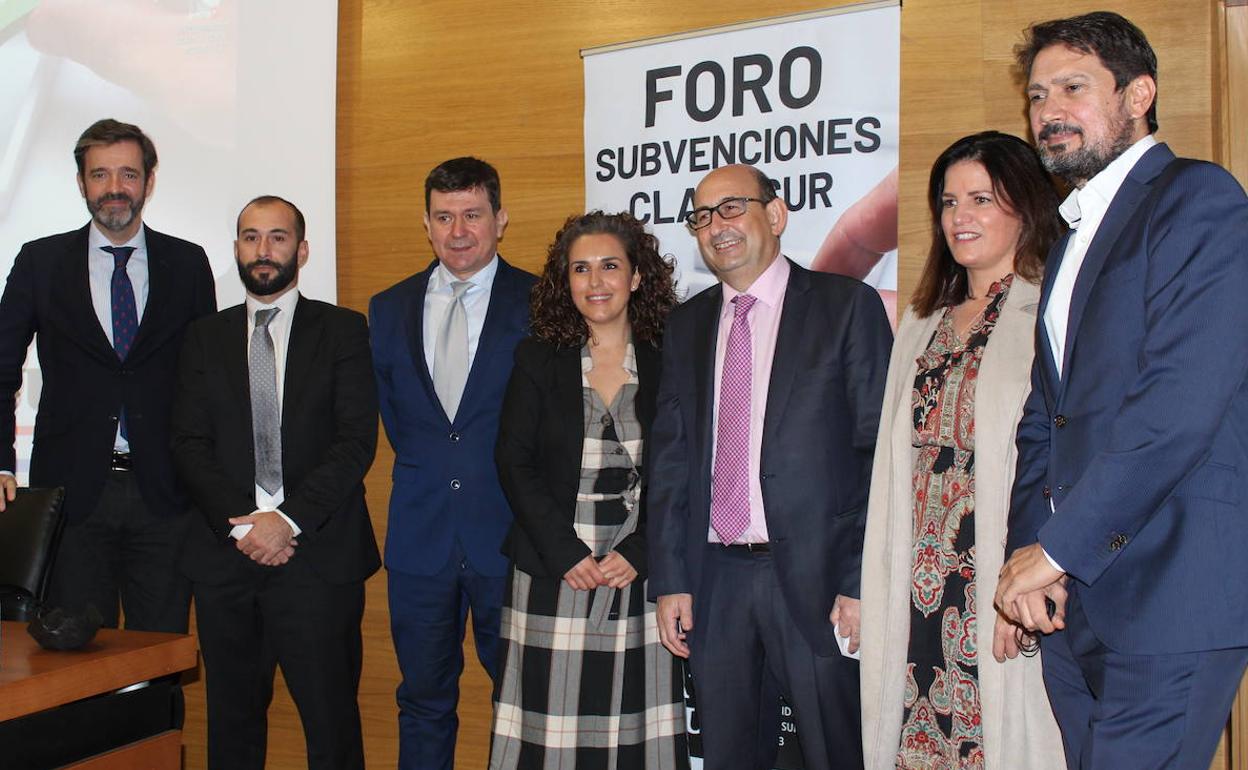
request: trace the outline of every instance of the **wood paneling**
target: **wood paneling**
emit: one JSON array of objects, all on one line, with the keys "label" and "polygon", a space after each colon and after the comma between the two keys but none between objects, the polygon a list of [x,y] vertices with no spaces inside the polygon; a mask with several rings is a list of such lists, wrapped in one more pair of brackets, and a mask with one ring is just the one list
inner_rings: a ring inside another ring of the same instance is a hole
[{"label": "wood paneling", "polygon": [[1217,9],[1214,34],[1221,46],[1215,49],[1214,66],[1218,69],[1221,100],[1216,106],[1220,121],[1215,127],[1218,131],[1219,161],[1232,171],[1243,186],[1248,187],[1248,0],[1234,4],[1226,3],[1225,9]]},{"label": "wood paneling", "polygon": [[[762,6],[705,1],[674,3],[651,0],[521,0],[493,4],[455,1],[339,0],[337,210],[340,303],[364,311],[372,294],[427,265],[431,255],[421,226],[424,175],[441,160],[467,153],[486,158],[499,169],[511,224],[500,250],[515,264],[535,272],[560,221],[583,208],[582,136],[583,86],[579,49],[717,25],[844,4],[829,0],[781,0]],[[928,169],[935,156],[955,138],[987,127],[1027,135],[1021,87],[1011,78],[1012,49],[1028,22],[1099,9],[1104,3],[1057,0],[1041,5],[1023,0],[906,0],[902,13],[900,289],[904,298],[911,291],[927,245],[929,226],[924,199]],[[1159,52],[1161,136],[1181,154],[1210,158],[1214,147],[1214,5],[1207,0],[1135,0],[1117,7],[1143,28]],[[384,575],[369,581],[364,625],[365,661],[360,697],[369,767],[383,768],[395,765],[397,741],[393,692],[399,678],[389,637]],[[483,768],[488,747],[489,688],[468,642],[457,766]],[[280,686],[270,716],[270,768],[303,767],[302,734],[288,697]],[[384,440],[368,480],[368,500],[379,539],[384,538],[392,452]],[[188,687],[187,768],[204,767],[202,684]]]}]

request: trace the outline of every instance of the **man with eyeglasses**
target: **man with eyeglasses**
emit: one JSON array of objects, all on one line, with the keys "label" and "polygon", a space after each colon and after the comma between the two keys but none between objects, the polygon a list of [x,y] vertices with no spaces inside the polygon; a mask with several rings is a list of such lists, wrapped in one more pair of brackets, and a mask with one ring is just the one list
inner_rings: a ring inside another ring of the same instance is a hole
[{"label": "man with eyeglasses", "polygon": [[892,337],[879,294],[856,279],[808,271],[781,256],[780,240],[789,213],[765,173],[740,164],[714,170],[699,184],[687,222],[708,265],[722,281],[673,310],[664,341],[664,365],[647,464],[651,470],[648,489],[649,593],[658,603],[659,638],[673,654],[689,659],[694,674],[706,769],[770,768],[776,755],[780,696],[792,706],[807,770],[862,767],[857,663],[838,654],[837,625],[849,652],[857,651],[859,571],[871,464]]}]

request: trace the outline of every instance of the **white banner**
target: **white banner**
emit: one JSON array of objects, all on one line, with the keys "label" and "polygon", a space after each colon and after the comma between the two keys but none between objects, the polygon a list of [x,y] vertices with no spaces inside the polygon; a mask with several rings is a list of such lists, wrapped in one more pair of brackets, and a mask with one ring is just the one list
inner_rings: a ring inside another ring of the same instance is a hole
[{"label": "white banner", "polygon": [[[704,264],[683,218],[692,210],[694,187],[709,170],[743,162],[763,169],[791,211],[782,242],[784,254],[806,267],[854,275],[879,289],[893,312],[896,284],[900,7],[894,3],[871,3],[636,44],[585,51],[585,161],[587,210],[628,211],[646,223],[677,262],[681,296],[690,296],[717,281]],[[801,768],[792,710],[781,706],[777,768]],[[690,748],[695,769],[700,767],[701,743],[695,697],[690,699]]]},{"label": "white banner", "polygon": [[733,163],[753,164],[767,173],[792,212],[782,242],[785,254],[800,264],[861,277],[890,297],[896,286],[896,232],[900,23],[899,6],[874,4],[805,15],[627,47],[585,51],[585,160],[587,209],[627,210],[648,224],[678,263],[681,292],[690,296],[715,282],[682,219],[692,208],[693,188],[709,170]]}]

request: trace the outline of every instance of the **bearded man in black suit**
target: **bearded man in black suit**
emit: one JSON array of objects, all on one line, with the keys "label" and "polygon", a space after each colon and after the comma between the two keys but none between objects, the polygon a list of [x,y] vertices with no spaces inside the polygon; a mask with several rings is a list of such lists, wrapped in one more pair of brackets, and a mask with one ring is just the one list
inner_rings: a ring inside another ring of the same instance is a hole
[{"label": "bearded man in black suit", "polygon": [[[189,516],[171,461],[169,428],[177,361],[187,323],[215,310],[214,281],[205,252],[200,246],[155,231],[142,224],[142,210],[154,191],[157,156],[153,142],[137,127],[106,118],[87,128],[74,149],[79,189],[93,218],[85,227],[26,243],[17,255],[0,303],[0,398],[12,404],[22,383],[22,368],[32,338],[36,338],[42,382],[29,474],[32,487],[65,487],[64,512],[67,522],[55,563],[47,604],[76,610],[94,604],[109,627],[118,625],[120,602],[129,629],[186,632],[190,584],[179,574],[178,557]],[[16,491],[15,413],[0,409],[0,490],[0,512]]]}]

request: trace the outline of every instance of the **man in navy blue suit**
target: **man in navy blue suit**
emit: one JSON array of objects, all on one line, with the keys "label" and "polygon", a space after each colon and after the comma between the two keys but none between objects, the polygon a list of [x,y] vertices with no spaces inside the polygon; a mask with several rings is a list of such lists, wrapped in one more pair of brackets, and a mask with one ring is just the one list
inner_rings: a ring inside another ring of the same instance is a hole
[{"label": "man in navy blue suit", "polygon": [[1008,553],[996,599],[999,609],[1027,628],[1053,633],[1043,639],[1045,680],[1071,768],[1208,768],[1248,657],[1248,516],[1244,478],[1248,453],[1248,199],[1229,173],[1214,164],[1178,158],[1156,139],[1156,57],[1141,31],[1121,16],[1101,12],[1034,25],[1019,50],[1036,143],[1048,169],[1074,187],[1060,210],[1072,229],[1050,255],[1042,291],[1032,389],[1018,432],[1019,463],[1010,516]]},{"label": "man in navy blue suit", "polygon": [[385,550],[392,635],[403,678],[398,690],[401,768],[436,770],[452,768],[457,727],[458,680],[464,665],[462,649],[468,612],[471,608],[478,659],[495,682],[499,674],[499,625],[508,564],[500,549],[513,517],[500,486],[493,457],[503,394],[511,371],[515,344],[527,334],[529,293],[534,277],[509,265],[496,252],[508,221],[495,168],[468,156],[441,163],[425,179],[425,227],[437,258],[429,267],[375,296],[370,303],[370,332],[383,426],[396,453]]},{"label": "man in navy blue suit", "polygon": [[780,240],[789,212],[766,175],[753,167],[734,165],[713,170],[698,185],[688,223],[707,264],[723,282],[693,297],[672,312],[664,338],[662,372],[648,456],[649,593],[656,601],[660,641],[675,655],[688,658],[694,675],[706,770],[753,770],[772,767],[778,744],[780,696],[792,705],[806,770],[847,770],[862,766],[857,663],[839,654],[835,628],[850,638],[849,651],[857,650],[859,590],[867,492],[892,337],[881,299],[873,289],[850,277],[807,271],[782,256]]}]

